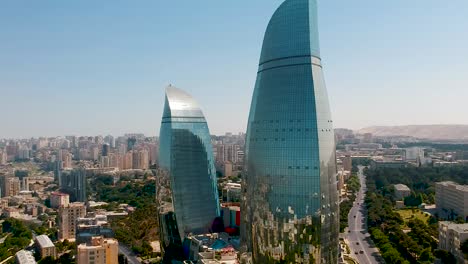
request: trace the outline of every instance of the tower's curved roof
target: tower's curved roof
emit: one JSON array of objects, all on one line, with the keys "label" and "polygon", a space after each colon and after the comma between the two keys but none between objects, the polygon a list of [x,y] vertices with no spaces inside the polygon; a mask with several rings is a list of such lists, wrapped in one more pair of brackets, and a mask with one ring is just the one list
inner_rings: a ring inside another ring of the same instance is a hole
[{"label": "tower's curved roof", "polygon": [[193,117],[204,118],[203,113],[198,104],[191,95],[184,91],[171,85],[166,88],[166,101],[163,116],[163,118],[176,117]]},{"label": "tower's curved roof", "polygon": [[275,12],[270,21],[266,30],[259,64],[278,59],[305,56],[311,56],[320,57],[318,32],[317,17],[317,5],[316,0],[285,0]]}]

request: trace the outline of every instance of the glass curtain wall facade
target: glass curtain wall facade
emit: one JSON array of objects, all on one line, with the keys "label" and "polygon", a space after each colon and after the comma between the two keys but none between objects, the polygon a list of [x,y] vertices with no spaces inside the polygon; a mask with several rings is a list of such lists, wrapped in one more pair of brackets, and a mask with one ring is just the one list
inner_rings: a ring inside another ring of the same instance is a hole
[{"label": "glass curtain wall facade", "polygon": [[215,168],[210,134],[207,123],[200,108],[196,102],[188,93],[169,85],[166,90],[165,103],[160,131],[160,165],[157,178],[157,199],[161,232],[161,240],[164,246],[175,245],[180,245],[186,235],[191,234],[195,235],[208,233],[215,218],[220,215],[220,211]]},{"label": "glass curtain wall facade", "polygon": [[243,256],[250,256],[255,263],[338,263],[339,210],[336,171],[334,132],[319,52],[317,18],[317,4],[315,0],[286,0],[276,11],[269,22],[264,39],[249,117],[246,142],[246,169],[242,184],[243,197],[241,204],[241,239]]}]

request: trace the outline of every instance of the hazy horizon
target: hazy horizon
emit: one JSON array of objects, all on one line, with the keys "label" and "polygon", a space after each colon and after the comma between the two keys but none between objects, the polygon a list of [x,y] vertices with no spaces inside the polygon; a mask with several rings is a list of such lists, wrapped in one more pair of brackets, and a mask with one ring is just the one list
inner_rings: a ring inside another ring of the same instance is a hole
[{"label": "hazy horizon", "polygon": [[[85,135],[121,135],[132,132],[153,136],[158,136],[164,101],[164,88],[170,83],[190,93],[200,104],[207,119],[211,134],[220,135],[226,132],[245,132],[246,125],[264,32],[269,19],[282,0],[269,0],[224,2],[213,0],[191,2],[176,0],[168,2],[142,1],[135,3],[84,0],[79,2],[62,2],[52,1],[30,2],[10,1],[0,3],[0,23],[5,26],[0,38],[0,92],[3,111],[0,138],[26,138],[44,136]],[[466,35],[468,2],[457,0],[447,3],[431,0],[381,2],[368,0],[347,1],[319,1],[319,25],[321,56],[335,128],[359,129],[370,126],[399,125],[468,124],[464,102],[468,95],[468,81],[465,77],[468,66],[468,39]]]}]

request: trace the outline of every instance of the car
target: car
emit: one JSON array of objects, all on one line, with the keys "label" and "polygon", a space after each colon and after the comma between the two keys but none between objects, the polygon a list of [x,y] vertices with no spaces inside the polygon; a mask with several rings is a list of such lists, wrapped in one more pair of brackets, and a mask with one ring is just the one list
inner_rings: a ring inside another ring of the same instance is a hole
[{"label": "car", "polygon": [[360,250],[359,253],[362,254],[365,252],[362,250]]},{"label": "car", "polygon": [[356,218],[356,215],[354,215],[354,218]]},{"label": "car", "polygon": [[356,254],[358,254],[357,250],[355,253]]},{"label": "car", "polygon": [[359,242],[356,242],[356,245],[359,245]]}]

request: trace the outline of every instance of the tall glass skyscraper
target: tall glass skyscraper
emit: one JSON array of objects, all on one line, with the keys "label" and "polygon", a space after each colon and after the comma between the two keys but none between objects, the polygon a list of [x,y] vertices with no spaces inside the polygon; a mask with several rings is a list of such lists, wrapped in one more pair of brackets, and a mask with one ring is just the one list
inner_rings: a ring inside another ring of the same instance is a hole
[{"label": "tall glass skyscraper", "polygon": [[327,93],[323,76],[319,49],[316,0],[286,0],[275,12],[266,29],[251,106],[246,141],[246,171],[242,185],[243,189],[241,231],[242,251],[252,253],[253,263],[338,263],[339,210],[336,173],[334,134]]},{"label": "tall glass skyscraper", "polygon": [[180,245],[186,235],[190,234],[195,235],[208,233],[214,219],[220,215],[216,176],[211,139],[207,123],[203,114],[197,103],[188,93],[169,85],[166,90],[165,103],[160,131],[160,167],[157,177],[157,200],[159,211],[161,230],[161,239],[165,247],[171,245]]}]

